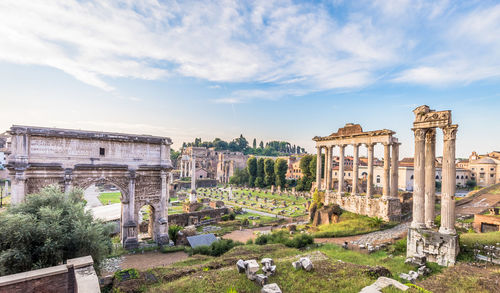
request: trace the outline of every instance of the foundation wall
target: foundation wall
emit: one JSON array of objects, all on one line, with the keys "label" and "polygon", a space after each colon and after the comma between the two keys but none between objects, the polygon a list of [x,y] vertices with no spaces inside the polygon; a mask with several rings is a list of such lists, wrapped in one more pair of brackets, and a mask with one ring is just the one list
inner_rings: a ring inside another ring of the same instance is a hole
[{"label": "foundation wall", "polygon": [[402,205],[399,199],[370,198],[365,196],[355,195],[343,196],[330,192],[325,196],[329,196],[329,204],[338,204],[343,209],[355,213],[372,217],[379,217],[387,221],[398,221],[401,219]]}]

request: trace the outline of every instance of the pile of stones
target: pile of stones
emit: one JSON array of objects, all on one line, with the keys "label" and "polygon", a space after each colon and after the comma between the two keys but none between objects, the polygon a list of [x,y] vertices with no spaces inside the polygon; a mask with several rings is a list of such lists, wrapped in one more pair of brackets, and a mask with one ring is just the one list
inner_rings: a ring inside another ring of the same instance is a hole
[{"label": "pile of stones", "polygon": [[425,276],[430,274],[431,270],[427,267],[426,266],[426,257],[424,256],[415,256],[410,258],[409,258],[404,262],[406,263],[418,266],[418,269],[415,273],[415,271],[410,271],[406,274],[407,273],[402,273],[398,276],[402,279],[409,281],[410,283],[414,283],[420,276]]},{"label": "pile of stones", "polygon": [[297,261],[293,262],[292,265],[296,270],[303,269],[306,271],[312,271],[313,269],[313,264],[311,260],[307,257],[302,257]]},{"label": "pile of stones", "polygon": [[245,261],[241,259],[237,261],[236,265],[239,273],[245,273],[248,279],[255,282],[262,287],[261,293],[281,293],[282,291],[276,283],[268,284],[268,276],[276,275],[276,266],[271,258],[265,258],[261,260],[263,274],[258,274],[259,269],[259,265],[255,259]]}]

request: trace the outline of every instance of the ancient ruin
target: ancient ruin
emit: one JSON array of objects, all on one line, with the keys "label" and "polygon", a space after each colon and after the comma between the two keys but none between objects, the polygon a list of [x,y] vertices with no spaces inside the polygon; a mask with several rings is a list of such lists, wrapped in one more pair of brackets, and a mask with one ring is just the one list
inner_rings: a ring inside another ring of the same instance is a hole
[{"label": "ancient ruin", "polygon": [[[381,130],[364,132],[359,124],[349,123],[335,133],[325,137],[313,137],[317,147],[316,190],[325,190],[325,205],[336,204],[349,211],[374,217],[380,217],[386,220],[399,220],[401,213],[401,203],[398,197],[398,172],[399,142],[394,136],[395,132],[387,129]],[[373,170],[374,164],[374,148],[376,144],[384,144],[384,172],[382,198],[374,198]],[[368,170],[366,188],[366,196],[361,195],[359,169],[359,145],[365,145],[368,150]],[[344,166],[345,149],[349,145],[353,146],[354,159],[351,192],[347,193]],[[334,190],[332,156],[334,147],[339,147],[339,168],[337,182],[337,190]],[[325,149],[324,180],[321,179],[322,170],[322,154]]]},{"label": "ancient ruin", "polygon": [[74,187],[85,189],[96,183],[110,183],[116,186],[122,194],[121,235],[124,248],[134,248],[138,246],[138,214],[141,207],[150,205],[152,213],[152,237],[158,243],[168,243],[168,225],[167,216],[168,188],[167,176],[172,168],[170,157],[171,138],[140,135],[37,127],[25,126],[12,126],[8,132],[11,136],[10,153],[7,166],[12,180],[12,204],[21,203],[27,194],[36,193],[43,187],[52,184],[58,185],[67,192]]},{"label": "ancient ruin", "polygon": [[[431,110],[428,106],[424,105],[414,109],[415,119],[413,126],[415,141],[414,169],[415,167],[413,202],[413,219],[408,232],[407,258],[420,258],[425,257],[429,261],[445,266],[454,265],[456,257],[459,251],[458,236],[455,230],[455,190],[456,186],[455,179],[456,174],[455,157],[455,144],[458,125],[452,123],[451,110],[439,111]],[[441,196],[441,225],[437,231],[434,224],[435,212],[435,154],[436,132],[437,127],[442,128],[443,134],[442,191]]]}]

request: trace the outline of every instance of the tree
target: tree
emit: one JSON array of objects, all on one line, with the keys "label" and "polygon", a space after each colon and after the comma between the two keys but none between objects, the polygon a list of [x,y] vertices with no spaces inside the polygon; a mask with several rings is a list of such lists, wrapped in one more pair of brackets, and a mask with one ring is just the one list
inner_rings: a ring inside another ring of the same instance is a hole
[{"label": "tree", "polygon": [[174,243],[175,244],[178,237],[178,232],[182,230],[182,227],[174,224],[175,225],[169,225],[168,229],[168,233],[169,237]]},{"label": "tree", "polygon": [[304,176],[309,177],[311,176],[310,163],[313,159],[314,156],[312,155],[306,155],[300,159],[299,168],[300,168],[303,175]]},{"label": "tree", "polygon": [[247,185],[249,180],[249,176],[246,168],[242,169],[236,169],[233,175],[233,176],[230,177],[229,182],[231,184],[242,186]]},{"label": "tree", "polygon": [[255,183],[256,186],[260,187],[264,187],[265,185],[265,159],[263,158],[259,158],[257,162],[257,179],[259,179],[259,184]]},{"label": "tree", "polygon": [[274,160],[269,158],[267,160],[266,158],[264,164],[265,180],[265,184],[266,186],[270,186],[274,184],[275,180],[274,165]]},{"label": "tree", "polygon": [[253,149],[255,149],[257,148],[257,145],[256,138],[253,139],[253,145],[252,143]]},{"label": "tree", "polygon": [[61,191],[59,186],[52,185],[42,189],[38,194],[28,195],[26,201],[10,208],[0,215],[0,275],[10,274],[57,265],[68,259],[82,256],[91,255],[96,266],[111,252],[112,244],[110,236],[112,227],[94,219],[90,211],[86,211],[83,199],[83,190],[75,189],[66,195]]},{"label": "tree", "polygon": [[263,141],[261,141],[259,145],[259,148],[263,149],[264,147]]},{"label": "tree", "polygon": [[256,158],[252,156],[247,161],[247,169],[249,176],[249,180],[248,182],[250,187],[254,187],[255,185],[255,180],[257,177],[257,160]]},{"label": "tree", "polygon": [[288,167],[287,161],[283,159],[277,159],[275,163],[274,170],[275,168],[275,175],[276,185],[279,186],[284,187],[286,182],[286,174]]}]

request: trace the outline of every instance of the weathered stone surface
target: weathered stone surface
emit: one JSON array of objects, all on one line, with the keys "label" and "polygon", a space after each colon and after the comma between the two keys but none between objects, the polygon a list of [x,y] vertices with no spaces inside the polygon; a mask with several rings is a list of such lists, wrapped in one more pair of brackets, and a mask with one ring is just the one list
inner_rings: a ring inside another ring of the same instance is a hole
[{"label": "weathered stone surface", "polygon": [[268,278],[266,275],[262,274],[256,274],[254,280],[258,285],[263,286],[266,284],[267,284]]},{"label": "weathered stone surface", "polygon": [[239,273],[244,273],[246,268],[245,266],[245,262],[241,259],[237,261],[236,265]]},{"label": "weathered stone surface", "polygon": [[382,289],[383,289],[389,286],[393,286],[398,289],[404,291],[408,291],[409,287],[395,280],[389,278],[383,277],[379,277],[376,282],[369,286],[363,288],[360,292],[361,293],[380,293]]},{"label": "weathered stone surface", "polygon": [[273,284],[268,284],[264,285],[262,289],[261,288],[261,293],[282,293],[281,289],[280,288],[276,283],[271,283]]},{"label": "weathered stone surface", "polygon": [[294,261],[296,262],[292,262],[292,266],[295,267],[293,268],[297,270],[302,268],[301,262],[299,261]]},{"label": "weathered stone surface", "polygon": [[311,271],[313,268],[313,264],[311,260],[307,257],[303,257],[298,261],[300,261],[302,268],[307,271]]},{"label": "weathered stone surface", "polygon": [[369,273],[367,274],[373,277],[389,277],[392,275],[390,271],[386,268],[382,266],[374,266],[376,267],[372,267],[365,272]]}]

